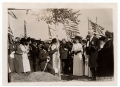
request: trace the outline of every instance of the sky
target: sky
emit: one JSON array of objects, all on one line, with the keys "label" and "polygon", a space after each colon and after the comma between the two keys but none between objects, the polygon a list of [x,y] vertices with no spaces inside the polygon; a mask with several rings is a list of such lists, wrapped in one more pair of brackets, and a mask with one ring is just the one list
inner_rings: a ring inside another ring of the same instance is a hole
[{"label": "sky", "polygon": [[[22,37],[24,34],[24,19],[27,23],[26,26],[27,32],[27,36],[28,36],[38,39],[47,40],[49,38],[48,33],[49,33],[48,30],[48,26],[45,21],[39,21],[39,22],[37,21],[35,16],[31,15],[30,14],[26,15],[26,11],[24,10],[13,10],[14,14],[19,18],[17,19],[15,19],[10,16],[9,15],[9,20],[10,26],[12,30],[15,37]],[[106,29],[103,31],[110,30],[108,31],[113,31],[113,18],[112,9],[78,9],[76,10],[80,10],[81,15],[77,18],[81,21],[78,25],[78,28],[80,33],[80,37],[81,35],[84,39],[85,38],[88,32],[88,18],[92,21],[96,23],[96,16],[97,18],[97,24],[101,26]],[[59,38],[61,39],[66,37],[65,32],[66,31],[62,30],[64,25],[60,24],[57,26]],[[50,26],[53,27],[54,29],[54,26]]]}]

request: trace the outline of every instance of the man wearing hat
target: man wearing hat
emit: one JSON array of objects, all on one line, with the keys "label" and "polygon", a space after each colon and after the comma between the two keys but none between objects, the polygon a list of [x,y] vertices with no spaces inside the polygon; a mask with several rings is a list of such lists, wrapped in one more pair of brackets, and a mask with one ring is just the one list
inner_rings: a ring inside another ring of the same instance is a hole
[{"label": "man wearing hat", "polygon": [[30,40],[32,41],[31,48],[32,48],[31,57],[32,61],[33,65],[32,63],[33,71],[36,71],[36,67],[37,65],[36,64],[37,56],[36,52],[37,54],[37,44],[35,40],[35,39]]},{"label": "man wearing hat", "polygon": [[56,49],[52,51],[48,51],[48,49],[49,45],[47,44],[43,44],[45,45],[41,48],[44,48],[40,50],[39,55],[40,63],[40,67],[42,71],[48,72],[54,75],[55,75],[55,71],[50,63],[51,57],[52,59],[52,54],[58,50]]},{"label": "man wearing hat", "polygon": [[67,74],[68,72],[68,47],[65,39],[62,39],[62,44],[60,46],[60,56],[62,69],[62,73]]},{"label": "man wearing hat", "polygon": [[89,41],[88,41],[87,45],[89,49],[88,55],[90,56],[89,61],[89,66],[92,73],[92,80],[96,80],[96,68],[98,65],[97,66],[97,61],[96,61],[98,57],[99,41],[94,35],[94,31],[93,30],[89,30],[88,33],[88,34],[90,37]]}]

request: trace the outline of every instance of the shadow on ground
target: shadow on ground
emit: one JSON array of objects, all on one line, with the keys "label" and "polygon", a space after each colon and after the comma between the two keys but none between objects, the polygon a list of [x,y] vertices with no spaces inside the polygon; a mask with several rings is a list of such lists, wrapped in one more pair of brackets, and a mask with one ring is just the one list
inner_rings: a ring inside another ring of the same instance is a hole
[{"label": "shadow on ground", "polygon": [[75,80],[80,81],[88,81],[89,78],[85,76],[79,76],[67,75],[61,75],[61,80],[65,81],[69,81],[73,80],[77,81]]}]

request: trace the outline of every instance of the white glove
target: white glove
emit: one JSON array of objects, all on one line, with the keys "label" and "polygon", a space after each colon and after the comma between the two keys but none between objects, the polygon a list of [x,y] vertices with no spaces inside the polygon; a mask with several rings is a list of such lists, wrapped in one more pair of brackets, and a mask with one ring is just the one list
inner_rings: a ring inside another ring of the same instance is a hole
[{"label": "white glove", "polygon": [[13,51],[10,55],[11,58],[14,58],[14,55],[15,51]]},{"label": "white glove", "polygon": [[64,48],[64,50],[68,51],[68,49]]},{"label": "white glove", "polygon": [[47,62],[51,61],[49,60],[51,59],[47,59]]}]

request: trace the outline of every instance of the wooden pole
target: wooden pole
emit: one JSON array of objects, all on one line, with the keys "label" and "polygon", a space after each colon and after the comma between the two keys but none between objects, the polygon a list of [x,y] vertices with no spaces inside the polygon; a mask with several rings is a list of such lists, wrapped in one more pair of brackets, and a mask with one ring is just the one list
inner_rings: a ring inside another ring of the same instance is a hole
[{"label": "wooden pole", "polygon": [[96,18],[96,25],[97,23],[97,16]]},{"label": "wooden pole", "polygon": [[89,17],[88,19],[88,31],[89,29]]},{"label": "wooden pole", "polygon": [[96,31],[95,31],[97,34],[97,16],[96,19]]},{"label": "wooden pole", "polygon": [[27,34],[26,27],[26,21],[24,19],[24,37],[27,38]]}]

